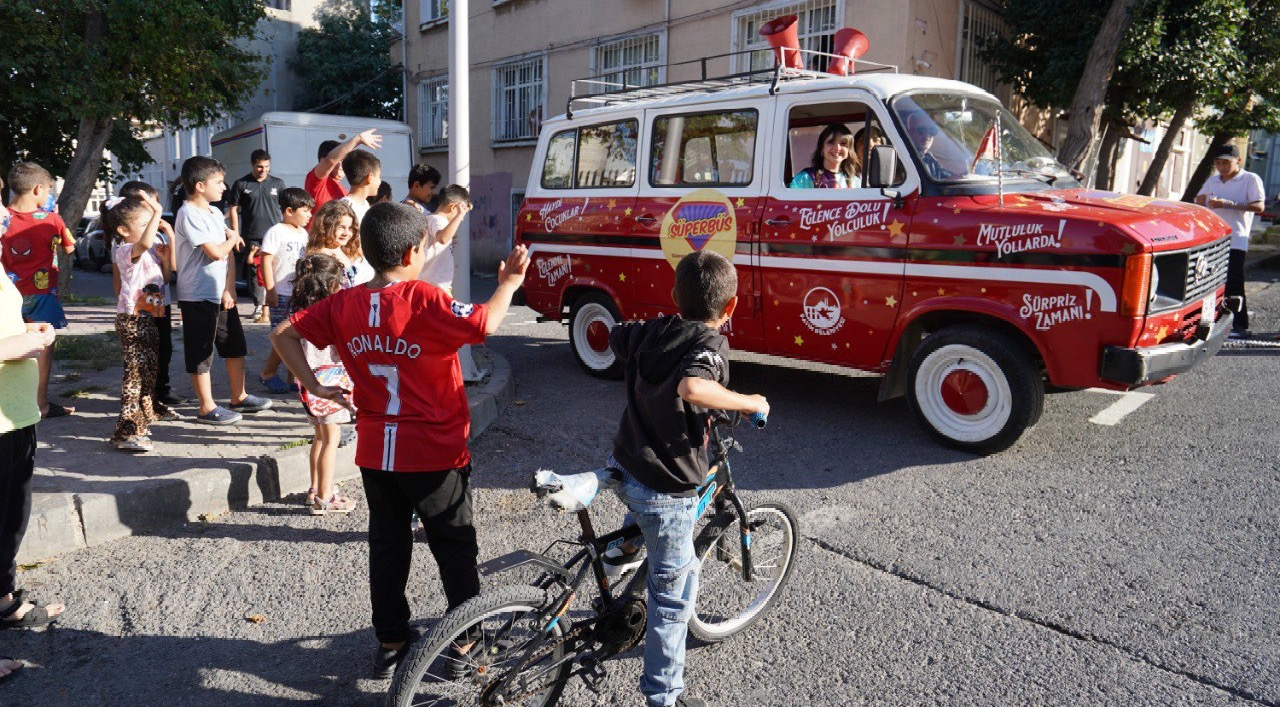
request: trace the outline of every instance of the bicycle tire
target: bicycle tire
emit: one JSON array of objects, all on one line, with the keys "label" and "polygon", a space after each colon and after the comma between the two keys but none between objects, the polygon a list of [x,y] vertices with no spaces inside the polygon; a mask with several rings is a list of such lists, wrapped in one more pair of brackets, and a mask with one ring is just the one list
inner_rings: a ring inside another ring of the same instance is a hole
[{"label": "bicycle tire", "polygon": [[[385,703],[389,707],[406,707],[422,705],[482,705],[485,688],[506,676],[501,657],[516,658],[523,654],[528,642],[543,635],[541,626],[528,626],[529,614],[544,609],[549,601],[546,591],[530,586],[511,585],[474,597],[447,614],[422,640],[415,644],[396,670]],[[476,626],[482,631],[479,653],[473,648],[469,656],[479,656],[483,670],[474,669],[465,679],[451,680],[438,668],[433,674],[430,669],[441,660],[441,669],[449,658],[442,655],[457,640],[473,639]],[[551,707],[557,703],[566,684],[571,662],[564,662],[550,687],[524,701],[510,701],[503,704],[531,707]],[[503,627],[507,630],[518,630],[525,639],[505,639],[488,644],[486,636]],[[549,656],[551,664],[563,657],[563,646],[558,646]],[[560,623],[551,631],[554,636],[562,635]]]},{"label": "bicycle tire", "polygon": [[[771,500],[753,506],[747,511],[748,521],[752,523],[763,521],[762,525],[752,531],[752,556],[755,578],[750,584],[742,578],[741,547],[737,519],[723,532],[724,543],[716,542],[710,527],[705,528],[695,543],[695,551],[701,562],[700,582],[696,610],[689,623],[689,631],[700,640],[710,643],[723,641],[749,628],[776,602],[794,567],[798,550],[799,534],[796,512],[785,502]],[[724,557],[716,548],[724,550]]]}]

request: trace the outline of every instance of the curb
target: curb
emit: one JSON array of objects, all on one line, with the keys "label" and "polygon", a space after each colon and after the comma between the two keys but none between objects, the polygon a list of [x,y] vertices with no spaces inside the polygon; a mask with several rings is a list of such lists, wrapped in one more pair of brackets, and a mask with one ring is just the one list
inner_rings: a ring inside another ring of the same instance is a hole
[{"label": "curb", "polygon": [[[303,446],[257,457],[230,462],[219,468],[191,468],[168,477],[134,485],[116,493],[34,493],[30,521],[15,561],[23,565],[132,535],[199,520],[201,516],[220,514],[305,492],[310,484],[308,448]],[[468,394],[471,422],[470,440],[474,440],[487,429],[514,398],[515,386],[509,363],[495,351],[483,351],[490,374],[477,391]],[[355,444],[338,450],[336,483],[360,477],[354,461]]]}]

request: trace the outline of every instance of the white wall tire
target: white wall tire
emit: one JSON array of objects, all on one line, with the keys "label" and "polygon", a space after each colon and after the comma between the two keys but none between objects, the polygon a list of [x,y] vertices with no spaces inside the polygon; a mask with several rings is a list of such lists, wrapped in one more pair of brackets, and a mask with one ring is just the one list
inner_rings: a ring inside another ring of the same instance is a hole
[{"label": "white wall tire", "polygon": [[982,453],[993,453],[1008,448],[1037,421],[1043,408],[1044,382],[1030,354],[1007,335],[992,329],[967,325],[959,325],[944,328],[926,338],[911,357],[907,390],[909,407],[920,422],[931,434],[949,446]]},{"label": "white wall tire", "polygon": [[578,362],[590,375],[612,380],[620,377],[622,370],[621,364],[608,345],[609,332],[621,321],[616,307],[608,296],[598,292],[592,292],[577,299],[571,310],[569,325],[569,334],[571,347]]}]

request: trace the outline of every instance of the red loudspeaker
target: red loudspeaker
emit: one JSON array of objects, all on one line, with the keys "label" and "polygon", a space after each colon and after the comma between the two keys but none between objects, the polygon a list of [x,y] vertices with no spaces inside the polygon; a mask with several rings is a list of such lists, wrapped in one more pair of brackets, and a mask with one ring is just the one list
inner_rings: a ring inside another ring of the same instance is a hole
[{"label": "red loudspeaker", "polygon": [[804,69],[804,62],[799,52],[798,27],[798,16],[793,14],[775,18],[763,24],[757,33],[775,49],[775,65],[782,64],[794,69]]},{"label": "red loudspeaker", "polygon": [[856,68],[854,60],[864,55],[869,49],[869,38],[859,30],[852,28],[842,28],[835,33],[833,53],[846,58],[832,58],[828,65],[826,72],[843,76],[855,73]]}]

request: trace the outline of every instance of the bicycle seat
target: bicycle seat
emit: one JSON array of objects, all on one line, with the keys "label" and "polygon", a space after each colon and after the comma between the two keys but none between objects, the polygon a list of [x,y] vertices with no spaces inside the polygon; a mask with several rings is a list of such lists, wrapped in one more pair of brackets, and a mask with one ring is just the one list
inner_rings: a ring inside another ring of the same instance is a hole
[{"label": "bicycle seat", "polygon": [[617,485],[618,479],[610,469],[604,468],[571,475],[561,475],[549,470],[537,470],[533,476],[530,490],[540,498],[544,498],[547,505],[562,512],[574,512],[584,510],[591,504],[601,488],[611,488]]}]

